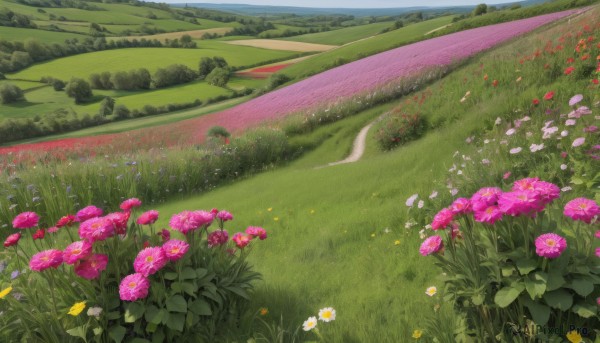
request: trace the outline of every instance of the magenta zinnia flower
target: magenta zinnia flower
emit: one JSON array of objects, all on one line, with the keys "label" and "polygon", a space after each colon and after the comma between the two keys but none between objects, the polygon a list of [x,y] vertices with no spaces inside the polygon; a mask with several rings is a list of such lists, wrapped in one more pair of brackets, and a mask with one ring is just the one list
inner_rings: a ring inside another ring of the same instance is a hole
[{"label": "magenta zinnia flower", "polygon": [[493,224],[497,221],[501,219],[503,215],[498,206],[490,206],[485,209],[481,211],[475,211],[474,213],[474,217],[475,221],[489,224]]},{"label": "magenta zinnia flower", "polygon": [[76,216],[76,220],[80,222],[83,222],[89,219],[98,217],[102,216],[103,212],[103,210],[95,206],[91,205],[84,208],[77,212]]},{"label": "magenta zinnia flower", "polygon": [[4,247],[8,247],[13,246],[17,244],[21,237],[21,233],[16,233],[8,236],[4,243]]},{"label": "magenta zinnia flower", "polygon": [[133,208],[137,208],[141,206],[143,204],[142,203],[139,199],[135,198],[131,198],[122,202],[120,205],[121,210],[125,211],[129,211]]},{"label": "magenta zinnia flower", "polygon": [[76,216],[72,215],[69,214],[64,216],[59,219],[55,226],[58,228],[61,228],[65,226],[71,226],[75,221],[76,223]]},{"label": "magenta zinnia flower", "polygon": [[495,187],[487,187],[481,189],[474,194],[471,198],[471,204],[474,211],[482,211],[486,209],[490,206],[495,205],[500,194],[502,194],[502,189]]},{"label": "magenta zinnia flower", "polygon": [[251,227],[253,226],[249,227],[245,230],[245,233],[249,235],[253,238],[255,238],[257,237],[261,240],[263,240],[267,238],[267,235],[266,230],[260,227]]},{"label": "magenta zinnia flower", "polygon": [[566,248],[567,244],[566,240],[562,237],[553,233],[541,234],[535,241],[536,251],[537,255],[542,257],[549,258],[555,258],[559,257]]},{"label": "magenta zinnia flower", "polygon": [[109,220],[105,218],[101,217],[102,218],[92,218],[85,221],[80,225],[79,232],[80,237],[87,240],[91,243],[98,241],[102,241],[115,234],[115,229],[113,223]]},{"label": "magenta zinnia flower", "polygon": [[535,185],[539,180],[539,178],[523,178],[525,179],[516,180],[513,184],[512,191],[532,191],[535,189]]},{"label": "magenta zinnia flower", "polygon": [[208,247],[210,248],[221,245],[226,244],[229,239],[228,232],[225,230],[219,230],[212,232],[209,234],[207,239],[208,243]]},{"label": "magenta zinnia flower", "polygon": [[459,198],[454,201],[450,207],[450,211],[451,210],[453,214],[466,214],[472,212],[470,200],[466,198]]},{"label": "magenta zinnia flower", "polygon": [[219,211],[216,216],[217,218],[224,222],[227,221],[233,220],[233,218],[232,214],[227,211],[223,210],[221,211]]},{"label": "magenta zinnia flower", "polygon": [[150,284],[149,280],[143,275],[139,273],[135,273],[127,276],[122,280],[119,287],[119,291],[120,299],[124,301],[135,301],[147,297]]},{"label": "magenta zinnia flower", "polygon": [[442,249],[443,245],[442,238],[439,236],[435,235],[428,238],[424,240],[419,250],[420,254],[424,256],[427,256],[436,253]]},{"label": "magenta zinnia flower", "polygon": [[98,278],[100,275],[101,271],[105,270],[108,262],[108,255],[102,254],[92,254],[84,259],[78,261],[75,265],[74,272],[79,276],[86,279],[90,280]]},{"label": "magenta zinnia flower", "polygon": [[595,201],[589,199],[583,198],[577,198],[572,200],[565,205],[564,211],[564,215],[574,220],[580,220],[586,223],[590,224],[593,219],[600,214],[600,209],[598,205]]},{"label": "magenta zinnia flower", "polygon": [[239,249],[243,249],[245,247],[250,243],[251,239],[252,238],[248,235],[238,232],[231,238]]},{"label": "magenta zinnia flower", "polygon": [[534,190],[539,196],[541,202],[545,205],[549,204],[554,200],[560,197],[560,189],[557,185],[547,182],[543,181],[539,181],[534,184]]},{"label": "magenta zinnia flower", "polygon": [[39,215],[38,215],[34,212],[23,212],[16,216],[13,220],[12,224],[14,228],[23,229],[31,228],[37,226],[39,222]]},{"label": "magenta zinnia flower", "polygon": [[431,225],[433,230],[437,230],[444,229],[450,224],[453,219],[453,213],[450,209],[446,208],[445,208],[441,210],[435,215]]},{"label": "magenta zinnia flower", "polygon": [[157,220],[159,215],[158,211],[154,210],[150,210],[142,214],[137,220],[137,224],[144,225],[149,225],[155,223]]},{"label": "magenta zinnia flower", "polygon": [[187,242],[175,239],[172,239],[163,244],[162,248],[166,257],[171,261],[176,261],[182,258],[189,248],[189,244]]},{"label": "magenta zinnia flower", "polygon": [[170,220],[169,224],[172,228],[185,234],[191,231],[194,231],[204,225],[211,223],[214,218],[211,213],[202,211],[184,211],[174,215]]},{"label": "magenta zinnia flower", "polygon": [[63,252],[59,250],[55,249],[49,249],[51,250],[46,250],[33,255],[30,261],[30,269],[34,271],[42,271],[49,268],[56,268],[62,264],[63,260]]},{"label": "magenta zinnia flower", "polygon": [[92,250],[92,244],[86,240],[74,242],[67,246],[63,252],[63,259],[66,264],[73,264],[79,260],[86,258],[90,254]]},{"label": "magenta zinnia flower", "polygon": [[498,209],[504,214],[512,216],[517,216],[526,214],[530,214],[534,212],[540,211],[543,209],[543,205],[540,200],[538,194],[532,191],[513,191],[501,194],[498,200]]},{"label": "magenta zinnia flower", "polygon": [[131,214],[130,212],[116,212],[106,215],[104,218],[112,223],[116,234],[123,235],[125,234],[128,226],[128,222]]},{"label": "magenta zinnia flower", "polygon": [[149,247],[140,251],[134,261],[134,269],[136,273],[140,273],[145,276],[151,275],[155,273],[165,266],[168,261],[164,251],[161,247]]}]

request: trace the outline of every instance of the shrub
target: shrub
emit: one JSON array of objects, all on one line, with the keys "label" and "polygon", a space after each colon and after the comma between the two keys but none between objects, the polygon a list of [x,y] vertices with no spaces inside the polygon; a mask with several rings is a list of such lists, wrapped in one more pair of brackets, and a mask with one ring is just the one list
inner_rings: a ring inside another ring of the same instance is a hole
[{"label": "shrub", "polygon": [[106,97],[101,101],[100,105],[99,112],[102,116],[107,116],[112,114],[114,109],[115,101],[112,97]]},{"label": "shrub", "polygon": [[10,84],[4,84],[0,86],[0,103],[5,104],[13,103],[19,101],[25,100],[23,91],[18,87],[14,85]]},{"label": "shrub", "polygon": [[93,94],[89,83],[82,79],[78,78],[72,78],[68,84],[65,90],[68,96],[74,98],[77,104],[81,103],[91,98]]},{"label": "shrub", "polygon": [[160,88],[178,84],[185,83],[189,82],[197,78],[197,73],[193,70],[184,65],[180,64],[174,64],[164,68],[159,68],[155,73],[153,78],[153,82],[156,88]]},{"label": "shrub", "polygon": [[130,117],[130,112],[128,108],[124,105],[119,104],[115,106],[113,110],[113,115],[114,115],[116,119],[125,119]]},{"label": "shrub", "polygon": [[54,79],[51,84],[52,84],[54,90],[57,91],[61,91],[65,89],[66,83],[63,81],[58,79]]},{"label": "shrub", "polygon": [[206,76],[206,80],[208,84],[220,87],[224,87],[227,83],[229,80],[230,76],[230,72],[228,69],[224,68],[217,67],[211,71],[211,73]]},{"label": "shrub", "polygon": [[426,127],[425,120],[420,115],[416,114],[411,115],[403,113],[393,114],[384,117],[382,120],[377,126],[377,140],[381,148],[385,150],[389,150],[395,147],[416,139],[424,134]]}]

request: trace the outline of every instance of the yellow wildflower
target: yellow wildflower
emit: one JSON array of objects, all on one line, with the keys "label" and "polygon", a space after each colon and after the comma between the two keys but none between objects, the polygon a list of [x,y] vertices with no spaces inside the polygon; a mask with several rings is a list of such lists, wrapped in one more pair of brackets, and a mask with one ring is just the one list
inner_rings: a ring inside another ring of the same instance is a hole
[{"label": "yellow wildflower", "polygon": [[399,246],[401,242],[400,241],[400,240],[395,240],[394,243],[394,245],[398,246],[398,244]]},{"label": "yellow wildflower", "polygon": [[70,309],[68,313],[68,314],[73,316],[77,316],[84,310],[86,306],[85,303],[87,302],[83,301],[81,302],[75,303]]},{"label": "yellow wildflower", "polygon": [[263,307],[264,308],[260,308],[259,312],[261,316],[265,316],[269,313],[268,309]]},{"label": "yellow wildflower", "polygon": [[275,221],[279,221],[279,217],[274,217],[273,220]]},{"label": "yellow wildflower", "polygon": [[8,287],[0,292],[0,299],[2,299],[12,291],[12,287],[8,286],[10,287]]},{"label": "yellow wildflower", "polygon": [[576,331],[571,331],[567,333],[566,337],[570,343],[578,343],[583,342],[582,336]]},{"label": "yellow wildflower", "polygon": [[422,331],[417,329],[413,331],[412,338],[417,339],[419,339],[422,335]]},{"label": "yellow wildflower", "polygon": [[272,210],[271,206],[270,208],[267,209],[268,212],[271,212]]}]

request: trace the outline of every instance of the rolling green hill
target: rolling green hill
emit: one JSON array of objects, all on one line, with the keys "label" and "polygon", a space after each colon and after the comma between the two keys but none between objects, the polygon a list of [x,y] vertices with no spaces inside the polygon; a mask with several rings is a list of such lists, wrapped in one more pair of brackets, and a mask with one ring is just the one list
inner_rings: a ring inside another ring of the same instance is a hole
[{"label": "rolling green hill", "polygon": [[308,34],[285,38],[285,40],[322,44],[341,45],[376,35],[384,29],[388,28],[393,25],[393,22],[382,22],[380,23],[376,23],[345,28],[330,31]]}]

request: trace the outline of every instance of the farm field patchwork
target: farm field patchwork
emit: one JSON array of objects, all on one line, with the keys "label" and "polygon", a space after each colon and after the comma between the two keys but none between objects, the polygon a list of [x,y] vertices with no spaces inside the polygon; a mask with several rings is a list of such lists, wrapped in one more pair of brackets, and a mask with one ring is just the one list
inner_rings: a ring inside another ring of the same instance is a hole
[{"label": "farm field patchwork", "polygon": [[[34,38],[40,41],[48,43],[55,43],[62,44],[67,39],[75,39],[82,40],[88,37],[87,35],[81,34],[65,32],[56,32],[24,28],[20,28],[0,26],[0,38],[9,41],[25,41]],[[85,25],[85,33],[89,32],[89,25]]]},{"label": "farm field patchwork", "polygon": [[188,35],[194,39],[200,39],[206,34],[215,34],[222,35],[231,31],[234,25],[231,27],[220,27],[203,29],[197,30],[185,31],[181,31],[166,33],[151,35],[134,36],[130,36],[108,37],[108,39],[115,40],[127,39],[128,40],[136,39],[138,40],[143,39],[152,40],[156,39],[160,41],[164,41],[167,39],[171,40],[180,38],[184,35]]},{"label": "farm field patchwork", "polygon": [[338,29],[330,31],[307,34],[284,38],[283,39],[285,40],[320,44],[337,45],[341,45],[349,43],[376,35],[384,29],[391,27],[395,23],[391,22],[382,22],[380,23],[375,23]]}]

